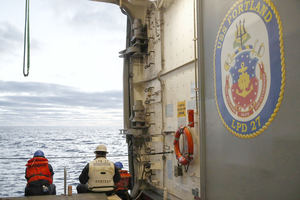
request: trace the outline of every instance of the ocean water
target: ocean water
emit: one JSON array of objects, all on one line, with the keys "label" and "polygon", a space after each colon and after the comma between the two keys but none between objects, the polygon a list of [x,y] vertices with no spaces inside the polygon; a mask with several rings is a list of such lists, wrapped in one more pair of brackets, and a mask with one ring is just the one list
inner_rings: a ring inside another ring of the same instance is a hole
[{"label": "ocean water", "polygon": [[24,189],[26,185],[25,172],[25,163],[32,157],[34,152],[39,149],[43,151],[48,159],[54,170],[54,182],[58,196],[64,193],[64,167],[67,171],[67,185],[72,185],[73,193],[76,193],[76,186],[79,182],[78,178],[82,170],[87,163],[94,159],[94,151],[97,145],[101,143],[107,145],[108,151],[108,159],[114,162],[119,161],[123,163],[125,169],[128,169],[127,145],[124,136],[120,135],[118,128],[106,127],[108,128],[98,127],[13,127],[0,127],[0,197],[16,197],[24,195]]}]

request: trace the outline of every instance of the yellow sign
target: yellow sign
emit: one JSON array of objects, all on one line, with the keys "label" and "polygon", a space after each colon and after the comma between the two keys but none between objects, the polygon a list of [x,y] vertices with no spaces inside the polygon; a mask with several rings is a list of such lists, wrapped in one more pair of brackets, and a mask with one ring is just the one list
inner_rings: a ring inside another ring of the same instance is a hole
[{"label": "yellow sign", "polygon": [[177,115],[178,119],[180,117],[185,117],[186,115],[186,102],[184,101],[180,101],[182,102],[177,102]]}]

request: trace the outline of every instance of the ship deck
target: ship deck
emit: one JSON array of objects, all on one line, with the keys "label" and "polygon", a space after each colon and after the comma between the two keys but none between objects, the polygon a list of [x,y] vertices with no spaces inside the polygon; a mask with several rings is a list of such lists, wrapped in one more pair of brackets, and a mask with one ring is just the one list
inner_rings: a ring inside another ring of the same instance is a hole
[{"label": "ship deck", "polygon": [[89,193],[87,194],[73,194],[72,196],[58,195],[50,195],[38,196],[20,197],[10,197],[0,198],[2,200],[117,200],[121,199],[116,196],[117,195],[107,197],[105,194],[101,193]]}]

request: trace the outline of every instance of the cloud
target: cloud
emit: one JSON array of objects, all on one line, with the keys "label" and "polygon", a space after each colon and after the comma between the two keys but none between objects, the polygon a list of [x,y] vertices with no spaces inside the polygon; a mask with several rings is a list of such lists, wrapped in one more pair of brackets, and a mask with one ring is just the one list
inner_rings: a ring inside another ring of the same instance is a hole
[{"label": "cloud", "polygon": [[22,32],[13,25],[8,23],[9,22],[0,22],[0,55],[4,53],[15,53],[15,50],[22,44],[23,40],[23,36]]},{"label": "cloud", "polygon": [[[118,51],[124,48],[125,42],[126,18],[120,11],[117,5],[81,0],[48,0],[32,2],[30,19],[31,33],[31,75],[28,79],[37,82],[16,82],[23,80],[22,74],[23,50],[24,13],[19,1],[14,0],[2,6],[2,12],[0,12],[0,81],[0,118],[0,126],[6,125],[39,124],[75,124],[81,125],[88,124],[95,124],[122,121],[122,91],[94,92],[84,92],[79,89],[91,91],[108,90],[115,88],[119,90],[122,80],[121,60],[116,61]],[[49,84],[43,82],[52,82],[61,84]],[[72,85],[78,87],[72,88],[64,85]],[[105,67],[105,74],[103,72],[101,67]],[[13,11],[14,16],[8,15]],[[113,74],[114,80],[109,75]]]},{"label": "cloud", "polygon": [[[4,60],[8,61],[12,59],[19,58],[23,55],[24,35],[23,31],[20,30],[20,27],[17,27],[9,22],[3,21],[1,22],[0,23],[0,58],[2,58],[1,62],[2,61]],[[37,39],[31,37],[30,40],[30,47],[32,51],[40,50],[42,45],[41,44]],[[0,62],[0,64],[2,64],[3,65],[4,64]]]},{"label": "cloud", "polygon": [[37,125],[45,124],[66,125],[70,124],[83,125],[95,125],[107,121],[122,121],[122,91],[91,92],[83,92],[74,88],[62,85],[34,82],[26,82],[0,81],[0,125],[17,125],[29,123],[33,123]]},{"label": "cloud", "polygon": [[83,107],[103,109],[111,109],[118,108],[118,109],[122,107],[122,91],[91,92],[83,92],[74,88],[66,86],[55,84],[44,83],[34,82],[24,82],[4,81],[0,81],[0,90],[2,94],[0,97],[0,106],[24,107],[24,105],[38,107],[40,106],[45,107],[58,107],[62,106]]},{"label": "cloud", "polygon": [[[123,27],[125,23],[123,23],[124,19],[125,18],[119,18],[117,14],[116,16],[116,10],[114,8],[112,11],[112,7],[107,5],[105,6],[103,5],[104,8],[101,8],[98,6],[93,9],[83,9],[79,10],[76,12],[74,14],[70,19],[74,24],[86,25],[87,24],[96,26],[101,29],[106,30],[113,31],[122,29],[125,27]],[[119,8],[117,8],[118,12],[122,13],[119,10]]]},{"label": "cloud", "polygon": [[108,3],[88,1],[84,0],[76,0],[78,1],[70,0],[65,0],[53,1],[53,0],[48,2],[52,8],[56,16],[58,15],[64,20],[71,25],[76,26],[77,30],[79,27],[84,28],[88,28],[89,31],[96,29],[104,30],[108,31],[125,30],[126,18],[117,5],[112,4]]}]

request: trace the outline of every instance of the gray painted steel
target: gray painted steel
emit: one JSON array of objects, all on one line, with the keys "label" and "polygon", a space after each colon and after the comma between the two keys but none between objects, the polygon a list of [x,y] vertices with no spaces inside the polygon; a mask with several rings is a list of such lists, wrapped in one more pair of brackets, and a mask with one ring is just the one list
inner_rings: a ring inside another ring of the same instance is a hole
[{"label": "gray painted steel", "polygon": [[269,127],[260,135],[252,139],[241,139],[234,136],[224,127],[218,114],[214,97],[213,66],[213,59],[215,40],[218,32],[219,26],[228,11],[235,1],[231,0],[204,0],[203,3],[205,76],[205,81],[206,141],[206,199],[213,200],[231,200],[235,199],[250,200],[266,200],[270,199],[275,200],[300,200],[300,158],[299,103],[300,69],[299,65],[300,61],[299,57],[300,47],[300,28],[299,24],[300,14],[300,0],[273,1],[280,15],[283,26],[283,35],[286,65],[286,84],[284,98],[276,117]]}]

